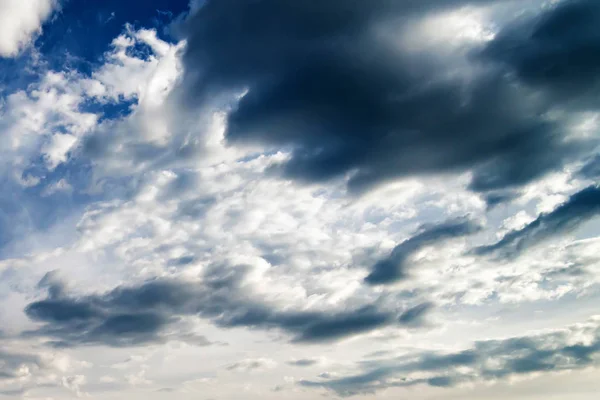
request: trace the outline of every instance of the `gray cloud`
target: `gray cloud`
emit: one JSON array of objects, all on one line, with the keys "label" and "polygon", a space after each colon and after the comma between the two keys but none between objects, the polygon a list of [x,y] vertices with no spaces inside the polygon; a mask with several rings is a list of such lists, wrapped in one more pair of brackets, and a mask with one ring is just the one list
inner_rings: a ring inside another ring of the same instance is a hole
[{"label": "gray cloud", "polygon": [[508,203],[518,197],[518,193],[512,192],[493,192],[489,193],[484,197],[488,210],[490,210],[502,204]]},{"label": "gray cloud", "polygon": [[373,267],[369,275],[365,278],[365,282],[371,285],[376,285],[393,283],[408,277],[409,260],[411,256],[426,246],[442,242],[447,240],[477,233],[481,230],[481,226],[475,222],[464,218],[444,222],[436,225],[426,225],[421,228],[418,233],[395,247],[389,256],[384,259],[377,262]]},{"label": "gray cloud", "polygon": [[22,366],[35,367],[41,367],[43,364],[40,358],[36,355],[11,352],[0,349],[0,381],[7,379],[17,378],[19,370]]},{"label": "gray cloud", "polygon": [[496,243],[491,245],[478,247],[473,251],[479,255],[498,254],[504,257],[514,257],[519,255],[524,251],[546,240],[571,232],[582,224],[600,213],[600,188],[596,186],[591,186],[573,195],[564,203],[551,212],[542,214],[533,221],[521,229],[512,231],[508,233]]},{"label": "gray cloud", "polygon": [[292,360],[288,362],[289,365],[299,367],[308,367],[313,366],[319,363],[319,359],[298,359],[296,360]]},{"label": "gray cloud", "polygon": [[420,304],[405,311],[401,314],[399,318],[399,322],[404,325],[413,326],[420,326],[424,324],[426,316],[430,313],[434,306],[434,304],[430,302],[426,302]]},{"label": "gray cloud", "polygon": [[231,364],[226,367],[226,370],[231,371],[236,371],[249,372],[273,367],[277,364],[273,360],[269,359],[261,358],[256,359],[247,359]]},{"label": "gray cloud", "polygon": [[14,342],[7,341],[2,343],[4,346],[0,348],[0,398],[20,398],[28,395],[30,391],[57,387],[56,383],[47,378],[54,376],[57,373],[56,366],[51,363],[49,358],[32,348],[28,348],[25,352],[17,349]]},{"label": "gray cloud", "polygon": [[47,289],[48,295],[46,299],[29,304],[25,311],[30,319],[44,323],[39,329],[24,333],[28,336],[33,335],[47,336],[59,339],[52,343],[56,346],[73,346],[83,344],[104,344],[117,347],[139,345],[152,342],[163,342],[170,338],[193,343],[200,343],[205,345],[208,341],[188,332],[182,332],[173,338],[165,332],[167,327],[179,321],[179,315],[171,315],[170,310],[185,303],[190,294],[187,287],[170,281],[158,282],[151,282],[133,290],[118,288],[103,296],[71,297],[65,289],[65,284],[52,272],[45,275],[40,282],[39,286]]},{"label": "gray cloud", "polygon": [[[303,311],[281,310],[252,298],[244,287],[244,281],[249,267],[220,265],[209,269],[204,275],[202,281],[194,283],[171,279],[156,279],[137,286],[119,287],[105,294],[74,297],[54,286],[64,287],[63,283],[47,284],[48,298],[28,304],[25,312],[31,319],[42,323],[39,328],[25,334],[46,336],[56,339],[55,346],[72,346],[98,343],[113,346],[132,346],[171,340],[188,340],[189,332],[172,333],[173,329],[185,316],[197,316],[210,320],[222,328],[243,327],[267,330],[274,329],[283,331],[291,335],[293,341],[305,343],[331,341],[363,333],[386,326],[402,326],[397,312],[370,305],[351,310],[331,311]],[[41,282],[48,281],[46,276]]]},{"label": "gray cloud", "polygon": [[482,57],[505,64],[525,83],[546,91],[556,102],[569,106],[598,109],[597,93],[600,83],[600,33],[597,28],[600,21],[600,4],[595,0],[569,0],[560,2],[555,6],[537,16],[520,19],[504,28],[489,44],[482,53]]},{"label": "gray cloud", "polygon": [[[486,2],[482,1],[390,1],[348,2],[343,0],[294,2],[269,1],[210,1],[189,19],[185,32],[188,43],[184,57],[185,73],[183,84],[190,107],[247,90],[247,94],[230,111],[226,135],[230,143],[258,142],[291,149],[293,157],[280,168],[284,174],[301,180],[322,181],[350,174],[349,188],[357,193],[384,181],[409,175],[443,173],[459,170],[473,170],[472,190],[483,191],[522,185],[558,167],[582,150],[578,144],[564,141],[562,123],[543,117],[556,104],[554,97],[542,98],[529,88],[530,81],[517,82],[505,72],[506,59],[499,59],[501,44],[493,43],[473,58],[484,62],[488,71],[471,76],[469,80],[442,78],[448,67],[433,61],[433,57],[417,57],[402,50],[397,42],[386,44],[374,33],[374,26],[418,17],[431,10]],[[529,37],[521,37],[525,46],[529,45]]]},{"label": "gray cloud", "polygon": [[590,179],[596,179],[600,177],[600,155],[596,155],[596,156],[588,160],[582,168],[578,172],[579,175],[585,178]]},{"label": "gray cloud", "polygon": [[[539,372],[550,372],[582,369],[597,364],[600,351],[600,327],[597,320],[586,327],[575,327],[564,331],[536,336],[476,342],[471,349],[455,353],[441,354],[431,352],[405,356],[388,360],[376,360],[363,363],[364,372],[355,375],[332,379],[328,378],[317,381],[304,380],[299,383],[307,387],[319,387],[334,391],[341,396],[350,396],[371,393],[390,387],[405,387],[423,384],[441,387],[451,387],[463,382],[481,381],[503,379],[513,376]],[[584,332],[593,338],[589,343],[581,343],[571,344],[573,337]]]}]

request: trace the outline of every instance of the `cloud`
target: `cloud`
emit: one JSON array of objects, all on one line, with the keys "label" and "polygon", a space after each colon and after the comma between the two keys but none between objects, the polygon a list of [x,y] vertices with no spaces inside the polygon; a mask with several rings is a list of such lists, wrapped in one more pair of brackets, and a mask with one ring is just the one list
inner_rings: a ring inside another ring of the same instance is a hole
[{"label": "cloud", "polygon": [[[193,157],[203,153],[208,146],[206,131],[212,121],[219,118],[198,112],[191,116],[182,111],[176,95],[171,93],[181,74],[180,52],[184,43],[169,43],[160,39],[156,31],[143,29],[135,30],[128,24],[125,32],[113,40],[110,51],[105,54],[104,64],[92,72],[92,78],[80,83],[89,87],[91,97],[90,102],[101,109],[122,108],[125,119],[118,115],[107,115],[91,134],[86,136],[77,148],[79,157],[90,160],[94,165],[95,178],[100,182],[109,181],[117,177],[136,177],[143,173],[162,169],[194,166],[198,159]],[[147,54],[139,49],[147,49]]]},{"label": "cloud", "polygon": [[299,367],[308,367],[316,365],[322,360],[318,359],[306,358],[304,359],[296,359],[288,361],[288,365]]},{"label": "cloud", "polygon": [[[291,149],[291,158],[279,166],[284,175],[304,181],[323,181],[348,175],[350,191],[360,192],[387,180],[416,175],[436,174],[468,170],[473,171],[472,190],[483,191],[523,185],[561,166],[582,150],[581,143],[564,140],[562,122],[546,117],[555,103],[539,96],[525,84],[516,83],[493,62],[481,63],[478,67],[452,59],[437,62],[434,53],[416,55],[392,38],[408,35],[397,21],[423,18],[431,10],[442,13],[445,7],[487,3],[482,1],[396,2],[385,0],[362,2],[329,1],[325,4],[310,2],[280,2],[274,0],[257,2],[208,1],[188,22],[186,33],[187,45],[183,59],[185,70],[182,83],[190,107],[217,101],[220,105],[234,103],[227,117],[226,138],[230,144],[261,143],[271,147]],[[457,68],[457,74],[448,74],[448,68]],[[232,99],[245,91],[238,103]]]},{"label": "cloud", "polygon": [[[72,346],[82,344],[94,344],[101,343],[117,347],[139,345],[144,343],[165,341],[165,337],[161,335],[166,327],[176,320],[160,309],[151,309],[154,305],[158,306],[162,305],[173,306],[179,304],[177,292],[181,288],[169,283],[150,285],[140,288],[140,292],[135,294],[117,289],[105,298],[92,296],[85,298],[71,298],[54,284],[48,287],[48,298],[28,305],[25,312],[32,320],[46,323],[43,327],[36,331],[28,332],[27,335],[40,335],[58,338],[59,342],[53,343],[57,346]],[[132,304],[128,304],[127,297],[131,296]]]},{"label": "cloud", "polygon": [[498,206],[509,202],[517,198],[519,194],[512,192],[492,192],[487,194],[484,199],[487,205],[488,211]]},{"label": "cloud", "polygon": [[0,383],[4,380],[17,378],[28,374],[28,368],[37,368],[41,366],[42,362],[41,358],[36,355],[30,354],[23,354],[5,351],[0,348]]},{"label": "cloud", "polygon": [[[577,369],[598,357],[595,337],[583,328],[534,340],[531,346],[485,341],[456,350],[457,343],[472,343],[486,333],[511,334],[530,328],[528,309],[540,310],[535,326],[552,326],[559,321],[593,312],[598,279],[598,241],[578,241],[566,246],[533,246],[567,227],[584,219],[575,210],[541,218],[540,228],[528,228],[532,210],[549,210],[583,186],[582,177],[595,179],[591,145],[581,149],[579,112],[594,102],[580,86],[533,79],[523,72],[519,44],[500,51],[513,38],[525,48],[542,45],[525,35],[564,7],[536,1],[401,0],[347,1],[214,0],[192,3],[197,13],[184,28],[187,45],[171,43],[159,20],[168,12],[149,5],[156,31],[120,26],[119,11],[109,24],[123,33],[109,44],[108,33],[89,41],[90,46],[110,50],[91,64],[79,59],[68,66],[85,66],[85,70],[55,70],[63,58],[39,54],[43,76],[13,93],[5,88],[0,125],[1,243],[7,234],[26,241],[2,250],[0,265],[0,320],[7,321],[0,354],[0,393],[32,397],[105,396],[106,390],[127,397],[162,395],[157,390],[174,388],[184,396],[268,398],[282,395],[315,397],[304,388],[293,387],[303,374],[326,367],[328,371],[302,384],[346,395],[419,384],[443,387],[529,376],[530,371]],[[520,258],[500,261],[465,252],[466,243],[495,243],[495,231],[526,230],[494,255],[524,242]],[[43,374],[45,354],[68,354],[90,362]],[[62,24],[67,28],[87,19],[105,23],[110,13],[80,19],[74,2],[73,11]],[[71,35],[67,49],[88,48],[88,38]],[[60,48],[56,35],[47,35],[39,52]],[[250,381],[247,373],[275,365],[279,366]],[[505,203],[488,216],[484,232],[479,224],[492,206]],[[444,330],[419,331],[433,319]],[[505,25],[505,21],[528,6],[531,11]],[[428,389],[413,391],[416,398],[432,396]],[[395,357],[413,344],[421,350]],[[562,172],[538,179],[572,161]],[[61,273],[43,274],[59,265]],[[500,308],[505,319],[492,318]],[[135,362],[116,364],[130,356]]]},{"label": "cloud", "polygon": [[61,387],[61,375],[83,365],[85,363],[77,363],[66,355],[55,352],[46,352],[26,342],[18,341],[14,338],[4,337],[0,343],[0,397],[6,396],[10,398],[26,396],[34,391]]},{"label": "cloud", "polygon": [[585,178],[590,179],[596,179],[600,177],[600,155],[597,155],[592,158],[588,160],[585,164],[578,172],[579,175]]},{"label": "cloud", "polygon": [[422,303],[405,311],[401,314],[399,318],[399,322],[404,325],[411,326],[419,326],[423,325],[425,321],[425,317],[427,316],[434,306],[434,304],[430,302],[425,302],[427,303]]},{"label": "cloud", "polygon": [[482,229],[480,225],[472,220],[464,219],[451,220],[435,225],[423,226],[418,233],[403,242],[394,248],[390,255],[384,259],[379,261],[373,266],[372,270],[365,279],[365,282],[371,285],[377,285],[393,283],[408,277],[409,259],[413,255],[425,247],[448,240],[474,234],[478,232]]},{"label": "cloud", "polygon": [[[33,231],[46,229],[56,222],[81,212],[85,205],[105,197],[118,198],[127,193],[129,180],[121,179],[123,175],[129,178],[142,168],[143,160],[133,155],[147,154],[150,148],[155,149],[154,155],[170,152],[155,144],[158,138],[171,128],[164,125],[168,108],[162,103],[178,73],[177,45],[158,40],[155,30],[134,30],[127,25],[123,34],[117,37],[104,55],[86,71],[69,68],[52,70],[43,58],[27,69],[33,76],[27,85],[1,86],[0,119],[0,180],[3,208],[0,214],[0,249],[30,236]],[[94,151],[88,151],[94,141],[98,144]]]},{"label": "cloud", "polygon": [[274,360],[266,358],[258,358],[256,359],[245,359],[235,363],[229,365],[225,368],[229,371],[250,372],[260,370],[276,368],[277,364]]},{"label": "cloud", "polygon": [[571,232],[600,213],[600,188],[596,186],[590,186],[574,194],[565,202],[549,213],[544,213],[521,229],[511,231],[494,244],[475,248],[474,253],[479,255],[498,254],[507,258],[518,256],[527,250],[549,239],[561,236]]},{"label": "cloud", "polygon": [[600,352],[600,321],[596,318],[585,324],[576,325],[560,331],[532,336],[527,336],[498,340],[479,341],[474,344],[472,348],[459,352],[444,354],[429,352],[404,356],[394,359],[363,362],[364,373],[338,378],[330,378],[317,381],[302,380],[300,384],[307,387],[319,387],[334,391],[341,396],[350,396],[371,393],[390,387],[408,387],[418,385],[425,385],[441,387],[451,387],[465,382],[495,381],[521,375],[577,370],[597,365]]},{"label": "cloud", "polygon": [[594,0],[570,0],[558,2],[539,15],[519,19],[501,30],[482,53],[483,57],[506,65],[522,82],[545,91],[558,103],[578,108],[597,109],[598,103],[595,95],[600,84],[600,76],[598,72],[600,65],[600,34],[597,29],[600,19],[600,4]]},{"label": "cloud", "polygon": [[266,330],[277,329],[290,334],[295,342],[305,343],[335,341],[347,337],[365,333],[388,326],[399,326],[420,318],[424,310],[411,310],[399,320],[395,311],[387,311],[374,305],[367,305],[351,310],[327,311],[279,310],[274,306],[255,300],[243,289],[248,268],[243,266],[227,267],[222,265],[214,267],[204,274],[202,282],[193,283],[169,278],[151,280],[138,286],[118,287],[105,294],[76,297],[65,293],[63,282],[54,282],[45,276],[40,286],[48,288],[48,298],[30,303],[26,308],[26,313],[31,319],[43,324],[35,330],[27,332],[27,336],[43,336],[57,339],[51,344],[68,347],[89,344],[103,344],[116,347],[136,346],[148,343],[159,343],[171,340],[186,340],[188,334],[177,327],[185,316],[198,316],[209,320],[223,328],[242,327]]},{"label": "cloud", "polygon": [[0,126],[3,132],[0,142],[2,146],[1,153],[0,174],[4,175],[10,172],[14,176],[22,175],[22,179],[26,179],[25,172],[38,173],[30,177],[41,179],[69,160],[71,153],[79,138],[96,128],[98,115],[85,111],[84,105],[87,98],[86,90],[80,86],[82,76],[72,71],[44,71],[37,80],[24,89],[18,90],[5,96],[2,105],[3,116]]},{"label": "cloud", "polygon": [[15,57],[25,47],[29,45],[34,37],[41,32],[41,25],[58,7],[59,2],[56,0],[31,0],[26,3],[18,0],[3,0],[0,4],[0,57]]},{"label": "cloud", "polygon": [[67,376],[62,378],[62,385],[67,389],[73,392],[77,397],[81,397],[87,394],[81,390],[81,386],[83,386],[86,382],[86,377],[82,375],[75,375],[73,376]]}]

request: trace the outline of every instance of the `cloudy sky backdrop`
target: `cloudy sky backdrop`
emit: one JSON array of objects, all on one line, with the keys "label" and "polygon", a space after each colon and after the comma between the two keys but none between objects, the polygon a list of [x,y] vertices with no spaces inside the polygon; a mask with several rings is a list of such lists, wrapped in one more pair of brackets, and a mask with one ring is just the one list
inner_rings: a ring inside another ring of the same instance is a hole
[{"label": "cloudy sky backdrop", "polygon": [[595,400],[600,387],[600,224],[600,2],[596,0],[75,0],[0,0],[0,399],[93,399],[304,400],[319,398],[479,400]]}]

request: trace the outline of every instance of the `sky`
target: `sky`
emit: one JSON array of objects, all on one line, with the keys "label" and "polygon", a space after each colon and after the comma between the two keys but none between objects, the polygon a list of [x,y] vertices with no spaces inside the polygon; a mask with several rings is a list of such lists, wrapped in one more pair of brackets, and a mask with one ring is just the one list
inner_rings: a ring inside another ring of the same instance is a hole
[{"label": "sky", "polygon": [[0,399],[299,400],[322,398],[441,400],[593,400],[600,389],[600,100],[600,1],[589,0],[0,0]]}]

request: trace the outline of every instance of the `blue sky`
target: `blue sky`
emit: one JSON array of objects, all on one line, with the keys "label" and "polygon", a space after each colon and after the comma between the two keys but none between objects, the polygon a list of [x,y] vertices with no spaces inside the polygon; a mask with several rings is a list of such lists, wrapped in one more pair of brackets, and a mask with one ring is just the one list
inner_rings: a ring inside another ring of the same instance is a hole
[{"label": "blue sky", "polygon": [[594,0],[397,0],[346,1],[242,0],[168,1],[0,0],[0,398],[53,399],[312,399],[316,397],[378,399],[596,399],[600,361],[599,157],[600,5]]},{"label": "blue sky", "polygon": [[160,38],[171,42],[175,39],[169,33],[169,24],[175,18],[188,11],[188,1],[177,1],[155,0],[139,3],[126,2],[113,0],[105,1],[67,1],[61,4],[61,11],[55,15],[42,26],[43,34],[37,38],[35,46],[46,58],[53,59],[58,68],[64,68],[66,63],[73,59],[73,68],[92,68],[102,61],[103,54],[109,50],[109,46],[112,39],[120,34],[126,24],[130,24],[134,29],[144,28],[155,29]]}]

